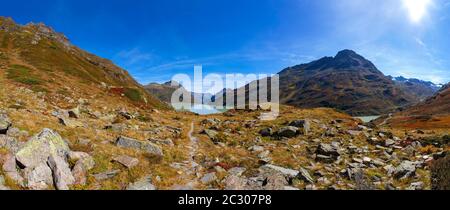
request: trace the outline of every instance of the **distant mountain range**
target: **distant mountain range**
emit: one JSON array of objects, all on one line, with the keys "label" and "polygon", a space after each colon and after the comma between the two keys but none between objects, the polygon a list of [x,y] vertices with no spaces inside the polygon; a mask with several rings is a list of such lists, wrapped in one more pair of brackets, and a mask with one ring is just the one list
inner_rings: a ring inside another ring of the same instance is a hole
[{"label": "distant mountain range", "polygon": [[[324,57],[318,60],[284,69],[279,73],[280,79],[280,99],[281,103],[302,108],[307,108],[324,107],[335,108],[355,116],[374,115],[379,115],[397,111],[403,107],[412,105],[434,94],[437,90],[437,86],[429,82],[426,82],[415,79],[405,79],[399,78],[396,80],[390,76],[386,76],[380,71],[376,67],[372,62],[351,50],[342,50],[334,57]],[[246,91],[246,99],[248,102],[248,93],[249,85],[243,87]]]},{"label": "distant mountain range", "polygon": [[[385,76],[373,63],[362,56],[351,50],[344,50],[339,52],[333,57],[324,57],[318,60],[284,69],[279,73],[280,79],[280,103],[305,108],[326,107],[338,109],[354,116],[375,115],[379,115],[394,112],[422,101],[433,95],[439,90],[439,86],[431,82],[424,81],[417,79],[407,79],[403,77],[399,77]],[[171,95],[177,89],[167,84],[151,84],[145,87],[151,94],[155,95],[164,101],[169,102]],[[238,90],[234,90],[235,99],[245,97],[248,104],[248,100],[249,84],[240,89],[245,89],[246,96],[237,95]],[[214,95],[214,98],[226,98],[223,91]],[[211,97],[210,95],[194,94],[198,97]],[[260,81],[253,81],[259,86]],[[234,91],[229,89],[227,92]]]},{"label": "distant mountain range", "polygon": [[446,129],[450,128],[450,83],[443,86],[440,91],[431,97],[413,106],[409,107],[403,111],[396,113],[390,117],[384,117],[377,121],[379,124],[382,120],[393,127],[407,128],[414,129],[420,128],[421,129]]},{"label": "distant mountain range", "polygon": [[425,81],[413,78],[408,79],[404,77],[400,76],[398,77],[391,77],[395,83],[396,82],[405,92],[411,92],[417,96],[421,101],[424,100],[433,95],[438,91],[439,91],[442,86],[440,85],[434,84],[433,82]]},{"label": "distant mountain range", "polygon": [[184,93],[188,94],[190,93],[192,97],[192,103],[199,102],[207,102],[209,97],[210,100],[213,96],[213,94],[197,93],[190,92],[177,82],[175,81],[169,81],[167,82],[162,84],[154,83],[149,84],[143,87],[152,95],[155,96],[161,100],[162,101],[169,104],[171,103],[173,93],[180,88]]}]

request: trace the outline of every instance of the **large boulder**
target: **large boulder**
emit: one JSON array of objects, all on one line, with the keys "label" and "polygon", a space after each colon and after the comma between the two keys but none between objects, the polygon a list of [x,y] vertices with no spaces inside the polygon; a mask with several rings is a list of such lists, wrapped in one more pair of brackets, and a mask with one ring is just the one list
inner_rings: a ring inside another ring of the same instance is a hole
[{"label": "large boulder", "polygon": [[53,181],[52,172],[50,168],[45,162],[42,162],[33,168],[26,168],[24,171],[27,182],[27,185],[28,189],[33,190],[44,190],[49,189],[49,187],[53,185]]},{"label": "large boulder", "polygon": [[159,146],[149,142],[143,141],[141,141],[134,139],[122,136],[117,139],[116,144],[117,146],[125,148],[128,148],[140,150],[152,155],[161,156],[163,156],[163,152],[161,148]]},{"label": "large boulder", "polygon": [[340,150],[339,146],[336,144],[329,144],[321,143],[318,147],[316,151],[316,154],[327,156],[336,157],[340,156],[339,150]]},{"label": "large boulder", "polygon": [[11,154],[7,154],[4,159],[4,162],[2,168],[5,174],[6,175],[20,185],[23,186],[24,182],[24,180],[22,176],[20,174],[17,166],[15,157]]},{"label": "large boulder", "polygon": [[279,137],[292,138],[298,135],[298,130],[300,130],[296,127],[292,126],[286,126],[288,127],[284,127],[279,130],[277,134],[278,134]]},{"label": "large boulder", "polygon": [[268,169],[278,172],[282,174],[287,177],[291,178],[296,177],[299,173],[299,171],[282,167],[274,165],[268,164],[262,167],[263,170]]},{"label": "large boulder", "polygon": [[403,161],[399,166],[395,168],[394,173],[394,177],[398,179],[403,179],[414,176],[416,171],[416,165],[414,162],[408,161]]},{"label": "large boulder", "polygon": [[50,156],[55,156],[66,157],[70,150],[66,142],[62,138],[59,134],[49,129],[43,129],[43,131],[31,138],[16,154],[16,158],[19,163],[23,166],[27,168],[34,168],[42,164],[47,162]]},{"label": "large boulder", "polygon": [[53,177],[55,186],[57,190],[69,190],[69,185],[71,185],[75,182],[75,178],[73,176],[68,163],[67,162],[63,157],[55,155],[51,155],[48,160],[48,164],[51,169],[53,173]]}]

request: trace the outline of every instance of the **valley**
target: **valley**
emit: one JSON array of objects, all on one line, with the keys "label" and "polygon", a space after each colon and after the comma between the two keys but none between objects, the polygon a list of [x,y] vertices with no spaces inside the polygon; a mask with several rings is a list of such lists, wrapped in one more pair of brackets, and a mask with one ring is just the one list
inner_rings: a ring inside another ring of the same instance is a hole
[{"label": "valley", "polygon": [[[369,61],[350,50],[341,51],[334,57],[327,57],[311,63],[288,68],[281,72],[282,104],[279,117],[271,121],[261,120],[260,115],[266,110],[233,110],[195,114],[187,111],[175,111],[165,100],[171,91],[157,85],[150,88],[163,92],[152,92],[137,82],[124,70],[107,60],[91,54],[72,45],[65,36],[42,24],[18,25],[10,18],[0,18],[0,190],[417,190],[448,189],[449,155],[448,87],[446,86],[422,102],[419,98],[432,93],[423,90],[421,96],[407,91],[382,73]],[[384,115],[375,121],[357,119],[351,116]]]}]

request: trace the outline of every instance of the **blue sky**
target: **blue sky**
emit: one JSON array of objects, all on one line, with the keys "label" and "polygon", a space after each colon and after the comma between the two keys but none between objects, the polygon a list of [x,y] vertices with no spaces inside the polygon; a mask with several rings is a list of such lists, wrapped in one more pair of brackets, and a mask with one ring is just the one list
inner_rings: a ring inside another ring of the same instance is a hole
[{"label": "blue sky", "polygon": [[10,16],[19,23],[42,22],[67,35],[74,44],[88,51],[111,60],[128,71],[141,83],[169,81],[175,73],[193,73],[194,65],[203,65],[204,73],[276,73],[286,67],[311,61],[324,56],[333,56],[341,49],[352,49],[374,62],[381,71],[388,75],[411,77],[442,83],[450,81],[450,7],[450,0],[266,0],[130,0],[126,1],[102,0],[93,1],[79,0],[26,0],[3,1],[0,10],[0,16]]}]

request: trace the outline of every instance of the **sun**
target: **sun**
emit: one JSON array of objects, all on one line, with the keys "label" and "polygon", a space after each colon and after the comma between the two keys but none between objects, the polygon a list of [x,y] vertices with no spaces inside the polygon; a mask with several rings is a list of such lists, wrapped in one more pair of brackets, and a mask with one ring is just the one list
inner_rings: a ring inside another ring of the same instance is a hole
[{"label": "sun", "polygon": [[404,5],[408,11],[410,19],[412,22],[416,23],[420,22],[427,13],[428,6],[431,4],[432,0],[402,0]]}]

